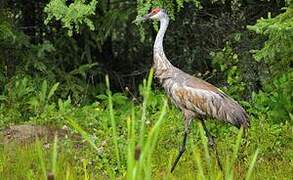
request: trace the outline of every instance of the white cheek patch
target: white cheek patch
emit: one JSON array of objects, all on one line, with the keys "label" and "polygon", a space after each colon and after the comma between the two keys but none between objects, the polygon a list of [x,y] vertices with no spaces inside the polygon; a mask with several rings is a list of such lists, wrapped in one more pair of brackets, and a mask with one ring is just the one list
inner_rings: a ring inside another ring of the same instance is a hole
[{"label": "white cheek patch", "polygon": [[158,13],[150,17],[152,19],[158,19],[159,18],[159,14],[158,16],[159,13]]}]

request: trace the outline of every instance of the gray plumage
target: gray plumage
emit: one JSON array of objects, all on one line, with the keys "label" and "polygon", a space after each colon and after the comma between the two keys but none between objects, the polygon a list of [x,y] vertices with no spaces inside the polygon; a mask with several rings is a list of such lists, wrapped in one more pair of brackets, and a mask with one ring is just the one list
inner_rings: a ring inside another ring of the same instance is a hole
[{"label": "gray plumage", "polygon": [[238,103],[216,87],[207,82],[192,76],[173,66],[166,57],[163,48],[163,38],[169,23],[169,17],[161,8],[155,8],[148,14],[139,20],[154,19],[158,19],[160,22],[160,27],[154,45],[153,54],[155,74],[155,77],[158,78],[171,100],[177,107],[181,109],[184,115],[184,121],[185,127],[183,143],[181,147],[178,155],[172,167],[171,172],[174,170],[180,158],[185,150],[185,146],[190,124],[193,119],[196,118],[200,120],[208,138],[210,144],[216,152],[217,161],[220,168],[222,168],[216,147],[213,137],[209,132],[205,125],[205,121],[206,117],[211,117],[231,124],[239,128],[241,127],[245,128],[249,128],[249,121],[248,116],[243,108]]},{"label": "gray plumage", "polygon": [[191,116],[190,118],[198,116],[207,116],[215,118],[234,125],[239,128],[241,126],[245,127],[245,128],[249,126],[248,116],[243,108],[234,100],[228,96],[220,90],[214,86],[202,80],[192,76],[173,66],[168,60],[165,55],[163,48],[163,38],[168,25],[169,20],[168,15],[161,11],[160,20],[161,23],[159,32],[158,32],[154,46],[154,59],[155,75],[159,80],[164,88],[167,94],[171,99],[174,104],[184,112],[184,115]]}]

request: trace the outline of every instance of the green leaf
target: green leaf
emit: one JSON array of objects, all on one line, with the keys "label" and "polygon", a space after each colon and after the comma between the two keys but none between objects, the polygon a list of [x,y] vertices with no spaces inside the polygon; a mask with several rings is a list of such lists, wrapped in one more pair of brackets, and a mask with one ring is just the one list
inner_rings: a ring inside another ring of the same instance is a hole
[{"label": "green leaf", "polygon": [[48,88],[47,82],[48,81],[44,80],[41,87],[41,90],[39,95],[40,101],[44,103],[46,99],[46,95]]},{"label": "green leaf", "polygon": [[50,90],[48,95],[47,100],[48,100],[53,96],[59,85],[59,83],[55,83]]}]

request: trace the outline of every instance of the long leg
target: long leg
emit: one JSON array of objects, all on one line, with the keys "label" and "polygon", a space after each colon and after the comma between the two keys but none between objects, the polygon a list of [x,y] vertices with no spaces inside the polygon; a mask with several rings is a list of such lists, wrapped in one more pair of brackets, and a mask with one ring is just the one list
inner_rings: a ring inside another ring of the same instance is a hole
[{"label": "long leg", "polygon": [[191,120],[191,118],[185,118],[185,126],[184,133],[183,142],[179,150],[179,152],[173,164],[171,169],[171,173],[173,172],[176,166],[184,152],[185,152],[186,148],[186,144],[187,138],[189,131],[189,127]]},{"label": "long leg", "polygon": [[218,165],[221,170],[222,172],[223,170],[222,165],[220,160],[218,151],[216,145],[213,135],[208,131],[207,127],[206,127],[203,119],[201,119],[201,122],[205,131],[206,135],[208,138],[208,142],[209,144],[215,152]]}]

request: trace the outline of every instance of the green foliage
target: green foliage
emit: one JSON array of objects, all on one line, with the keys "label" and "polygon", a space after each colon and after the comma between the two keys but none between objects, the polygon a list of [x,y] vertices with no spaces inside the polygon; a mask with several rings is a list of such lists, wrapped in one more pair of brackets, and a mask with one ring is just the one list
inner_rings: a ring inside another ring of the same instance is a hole
[{"label": "green foliage", "polygon": [[7,48],[16,47],[18,48],[24,45],[26,45],[27,46],[29,42],[27,36],[22,32],[16,30],[13,23],[12,24],[13,18],[9,17],[11,16],[9,11],[2,9],[0,9],[0,47],[5,47]]},{"label": "green foliage", "polygon": [[28,110],[27,102],[28,102],[34,90],[31,84],[31,83],[27,77],[22,78],[16,77],[15,81],[8,84],[6,84],[2,93],[0,96],[1,108],[1,110],[5,112],[5,106],[9,112],[11,109],[11,113],[7,117],[3,119],[0,123],[1,124],[6,122],[5,120],[6,118],[8,122],[11,121],[19,121],[22,115],[24,117]]},{"label": "green foliage", "polygon": [[[87,99],[88,95],[94,97],[97,89],[87,78],[89,72],[93,72],[93,70],[98,70],[94,68],[96,68],[97,64],[96,63],[93,63],[89,64],[83,64],[78,66],[72,70],[68,72],[67,72],[61,69],[56,69],[57,76],[53,74],[51,75],[55,78],[54,79],[58,77],[63,77],[59,79],[61,84],[60,89],[61,89],[60,94],[61,97],[64,98],[71,96],[73,100],[77,103],[81,103],[89,101],[89,99]],[[102,86],[99,92],[101,92],[104,90]]]},{"label": "green foliage", "polygon": [[49,104],[49,101],[54,94],[57,89],[59,85],[59,83],[55,83],[51,88],[49,88],[46,80],[43,81],[38,94],[37,94],[31,98],[30,97],[29,103],[28,101],[29,106],[33,111],[34,112],[38,114],[44,111],[45,108],[47,108],[46,106],[50,105]]},{"label": "green foliage", "polygon": [[61,20],[62,24],[64,28],[68,29],[68,36],[72,36],[73,31],[75,31],[79,32],[81,24],[82,25],[83,24],[87,25],[90,29],[90,30],[94,30],[95,29],[94,25],[92,21],[89,17],[95,14],[96,4],[97,6],[97,0],[93,0],[89,3],[87,5],[85,0],[74,0],[74,2],[69,5],[70,6],[66,5],[66,0],[51,0],[47,5],[44,11],[48,14],[48,16],[44,24],[48,24],[54,18],[57,20]]},{"label": "green foliage", "polygon": [[257,61],[263,61],[269,66],[266,73],[268,75],[262,81],[264,88],[257,94],[253,94],[253,100],[258,113],[264,115],[274,122],[284,122],[288,121],[292,122],[292,114],[293,110],[292,103],[292,68],[293,40],[293,9],[289,6],[285,12],[273,18],[269,15],[268,19],[261,19],[253,26],[249,26],[248,28],[260,34],[267,36],[268,38],[262,49],[254,51],[254,56]]},{"label": "green foliage", "polygon": [[[106,105],[106,109],[95,110],[96,106],[84,108],[85,114],[76,115],[73,111],[65,116],[65,120],[58,126],[70,125],[70,132],[78,132],[90,146],[82,142],[82,140],[55,138],[54,143],[50,144],[49,149],[44,148],[41,142],[26,146],[8,144],[5,148],[0,148],[0,167],[5,164],[5,169],[0,174],[0,178],[14,178],[26,176],[35,179],[47,177],[48,172],[52,172],[56,178],[76,177],[72,179],[95,178],[157,179],[161,177],[190,179],[196,177],[200,179],[223,179],[238,179],[246,177],[253,179],[268,177],[284,178],[291,174],[287,167],[292,157],[292,150],[290,151],[292,136],[292,128],[289,124],[277,125],[262,124],[262,121],[254,121],[248,135],[242,140],[242,131],[218,125],[217,141],[221,159],[224,164],[224,175],[217,166],[214,154],[210,152],[204,132],[200,123],[191,129],[191,133],[187,146],[187,150],[174,173],[169,172],[171,165],[178,151],[177,145],[181,143],[181,128],[183,131],[182,117],[178,115],[178,111],[174,108],[167,108],[166,100],[163,107],[156,112],[146,110],[146,117],[151,120],[150,124],[144,122],[145,127],[144,146],[138,146],[140,134],[141,117],[143,110],[143,103],[132,106],[132,112],[125,114],[120,114],[120,108]],[[110,108],[117,120],[116,136],[112,135],[113,127],[110,122]],[[118,147],[121,166],[113,155],[115,151],[115,145],[114,141],[118,141]],[[99,114],[89,121],[88,117],[95,113]],[[90,123],[94,123],[93,127]]]},{"label": "green foliage", "polygon": [[243,95],[246,88],[246,85],[243,80],[243,73],[239,67],[239,58],[237,54],[232,51],[234,50],[230,47],[229,43],[226,43],[226,46],[220,51],[216,53],[211,52],[211,55],[213,59],[213,65],[219,69],[226,76],[225,78],[227,82],[228,86],[225,86],[223,89],[229,93],[227,94],[238,95]]},{"label": "green foliage", "polygon": [[248,26],[249,29],[254,31],[259,34],[264,35],[268,37],[268,39],[265,43],[264,47],[260,50],[254,50],[254,56],[257,61],[263,60],[269,65],[270,69],[270,76],[274,76],[289,70],[290,68],[290,64],[292,65],[293,58],[292,53],[293,55],[293,20],[292,22],[293,14],[293,8],[288,7],[285,12],[273,18],[270,17],[270,13],[267,20],[262,18],[253,26]]},{"label": "green foliage", "polygon": [[[277,76],[273,79],[271,84],[267,84],[264,88],[263,91],[261,91],[257,94],[254,93],[252,98],[253,102],[256,112],[266,117],[272,121],[276,123],[279,123],[288,121],[292,123],[293,123],[293,115],[292,117],[293,109],[292,102],[293,98],[292,91],[292,87],[293,71],[288,71],[290,72],[284,73],[281,75]],[[252,113],[254,113],[253,110]]]},{"label": "green foliage", "polygon": [[[156,95],[150,90],[152,77],[150,72],[149,79],[142,84],[141,89],[144,101],[136,105],[121,94],[113,94],[108,90],[105,95],[98,96],[100,103],[79,107],[72,105],[70,99],[64,101],[59,99],[57,105],[53,101],[49,101],[57,88],[57,84],[50,86],[45,80],[36,89],[35,96],[47,104],[38,117],[31,113],[29,118],[30,122],[45,124],[53,124],[62,127],[70,127],[70,132],[78,132],[92,146],[88,148],[87,144],[80,144],[81,140],[77,141],[79,148],[72,148],[77,146],[74,140],[68,139],[57,141],[56,137],[51,150],[44,150],[40,142],[33,146],[18,148],[14,146],[11,152],[7,148],[0,151],[6,157],[0,158],[0,167],[5,164],[5,170],[0,173],[0,178],[4,177],[16,178],[25,175],[34,179],[47,176],[47,172],[54,172],[55,177],[72,177],[89,178],[95,174],[104,178],[155,179],[163,176],[170,178],[190,178],[194,177],[203,178],[221,179],[223,174],[217,167],[214,155],[210,153],[204,131],[201,126],[192,128],[188,144],[187,149],[174,174],[170,174],[169,170],[178,150],[177,145],[181,143],[181,129],[183,129],[182,116],[176,108],[167,108],[167,101],[162,99],[162,95]],[[290,172],[285,168],[292,157],[291,147],[292,133],[292,127],[289,123],[272,125],[264,123],[266,116],[259,119],[253,119],[248,136],[241,140],[242,132],[230,127],[218,124],[210,129],[217,130],[216,136],[221,158],[225,168],[224,175],[225,179],[241,178],[245,177],[254,179],[259,177],[276,176],[280,178],[288,176]],[[277,167],[278,171],[263,171],[269,167]],[[27,87],[28,80],[20,80],[22,87]],[[118,152],[120,159],[112,158]],[[31,93],[22,93],[21,98],[26,95]],[[19,162],[23,162],[23,166],[18,167]],[[162,103],[152,104],[155,100]],[[36,166],[30,166],[33,161]],[[185,171],[192,168],[192,171]],[[15,173],[11,174],[12,169]]]},{"label": "green foliage", "polygon": [[47,58],[56,51],[56,50],[53,44],[48,41],[46,41],[41,44],[34,45],[30,45],[31,50],[27,55],[27,56],[23,58],[23,62],[24,70],[28,71],[32,69],[34,69],[34,70],[45,74],[49,74],[50,73],[50,69],[48,68],[49,64],[47,62]]},{"label": "green foliage", "polygon": [[[264,19],[258,20],[257,24],[248,28],[268,37],[262,49],[253,51],[255,60],[258,61],[256,65],[262,66],[258,73],[262,76],[257,77],[262,85],[262,88],[257,92],[252,93],[252,99],[251,103],[243,101],[241,103],[245,105],[249,109],[250,113],[260,118],[264,117],[268,118],[271,122],[278,123],[284,123],[288,121],[292,122],[292,113],[293,109],[292,104],[292,68],[292,46],[293,31],[292,20],[292,8],[287,8],[286,12],[279,15],[274,18]],[[211,53],[214,66],[221,70],[229,86],[225,90],[228,94],[237,95],[242,95],[247,92],[249,80],[247,83],[245,76],[247,71],[243,64],[246,64],[245,60],[246,56],[240,56],[231,48],[235,45],[229,41],[222,50],[216,53]],[[236,41],[241,42],[240,37]]]},{"label": "green foliage", "polygon": [[[146,111],[148,104],[148,94],[150,94],[150,85],[152,81],[152,74],[151,72],[148,81],[148,86],[144,86],[144,94],[145,92],[144,101],[142,107],[142,121],[138,122],[136,119],[133,108],[131,118],[129,116],[127,121],[128,143],[128,153],[124,153],[122,149],[118,147],[118,143],[119,139],[117,135],[118,132],[116,126],[117,126],[114,117],[113,103],[111,93],[108,88],[107,96],[108,101],[109,119],[111,119],[111,127],[112,128],[108,129],[113,131],[109,134],[112,134],[111,140],[114,145],[114,151],[116,155],[116,161],[119,171],[123,170],[123,166],[121,163],[121,155],[127,155],[127,170],[128,174],[127,175],[128,179],[139,179],[144,177],[150,180],[151,176],[151,157],[157,140],[158,134],[159,129],[164,116],[165,116],[167,103],[165,102],[161,112],[160,118],[158,120],[155,124],[153,128],[149,133],[149,136],[146,140],[144,130],[146,127],[145,117],[147,116]],[[88,134],[83,130],[74,122],[70,122],[71,125],[82,134],[89,143],[97,150],[95,143],[90,139]],[[139,135],[137,135],[136,131],[136,127],[140,127]],[[106,77],[106,81],[109,89],[109,81]],[[141,145],[134,145],[139,143]],[[138,136],[141,138],[136,138]]]},{"label": "green foliage", "polygon": [[12,30],[12,29],[11,25],[7,22],[3,21],[1,21],[0,28],[0,35],[2,43],[4,42],[2,41],[6,42],[4,41],[9,42],[9,41],[13,43],[14,43],[16,38]]},{"label": "green foliage", "polygon": [[[178,114],[177,110],[167,108],[167,101],[164,99],[164,105],[158,108],[157,112],[149,111],[148,106],[150,106],[148,97],[152,94],[150,88],[152,77],[151,72],[149,78],[143,86],[144,101],[136,106],[132,105],[132,111],[128,114],[120,114],[121,109],[111,105],[112,103],[110,92],[108,92],[106,110],[94,109],[94,106],[86,110],[87,116],[83,115],[79,117],[75,112],[65,116],[66,120],[62,124],[69,124],[73,131],[79,132],[82,136],[95,149],[81,149],[78,158],[74,164],[77,166],[69,172],[63,173],[64,169],[73,168],[61,160],[57,159],[57,138],[55,137],[52,153],[52,160],[48,162],[46,156],[49,152],[43,151],[40,143],[36,143],[35,154],[27,158],[35,158],[39,159],[39,165],[31,176],[38,177],[46,177],[47,173],[46,169],[51,166],[53,168],[48,171],[53,172],[56,177],[71,176],[71,173],[76,174],[80,174],[87,176],[93,173],[103,174],[106,177],[126,177],[129,179],[139,179],[144,178],[149,179],[157,177],[162,173],[153,172],[153,166],[161,168],[166,165],[167,169],[162,172],[168,177],[180,177],[180,174],[169,174],[169,167],[173,158],[165,159],[157,164],[156,157],[162,157],[160,152],[163,148],[165,153],[170,153],[169,147],[166,145],[171,143],[165,140],[172,138],[178,143],[181,142],[181,138],[171,134],[172,129],[170,125],[166,120],[172,120],[171,123],[180,122],[178,118],[174,118],[174,114]],[[221,176],[221,171],[215,167],[216,165],[208,151],[207,139],[205,137],[203,128],[199,125],[200,132],[200,136],[195,136],[203,141],[201,145],[193,142],[195,160],[191,154],[185,156],[190,156],[190,162],[194,164],[193,167],[198,166],[198,171],[202,171],[202,177],[209,177],[213,178]],[[241,140],[242,133],[240,131],[237,142],[233,149],[233,155],[225,160],[230,164],[227,164],[227,171],[224,176],[231,177],[234,173],[232,166],[237,158],[238,150]],[[89,121],[87,121],[89,114],[93,114],[92,110],[95,110],[98,115],[90,121],[91,123],[96,122],[98,118],[100,123],[95,125],[96,131],[93,127],[89,126]],[[68,149],[70,154],[79,154],[79,149],[73,148],[66,148],[66,142],[59,149]],[[202,145],[206,148],[204,158],[201,157],[199,150]],[[120,159],[110,158],[116,150],[120,155]],[[95,166],[101,165],[99,169],[85,168],[90,166],[89,161]],[[111,124],[109,121],[115,121],[114,116],[117,116],[121,120]],[[16,153],[22,156],[24,152],[29,153],[33,153],[24,149],[23,153]],[[176,144],[172,143],[172,148],[177,152]],[[14,177],[20,175],[17,173],[6,177]],[[63,157],[67,152],[62,152],[58,156]],[[186,176],[193,177],[194,173],[188,173]],[[151,119],[151,122],[147,123],[146,119]],[[126,122],[124,121],[125,115],[127,116]],[[163,136],[169,133],[169,137]],[[78,163],[82,158],[82,164]],[[97,153],[100,158],[96,159]],[[44,82],[41,87],[46,86]],[[68,160],[72,162],[69,157],[68,155]],[[249,163],[250,167],[254,165]],[[62,166],[66,168],[57,168]],[[144,130],[141,132],[142,126]],[[103,125],[105,123],[110,125]],[[78,151],[71,151],[74,149]],[[84,166],[79,169],[78,167]],[[117,148],[111,148],[117,146]],[[255,163],[255,160],[251,162]]]},{"label": "green foliage", "polygon": [[[137,16],[136,18],[142,17],[147,14],[150,9],[152,8],[159,7],[164,9],[168,14],[171,18],[171,19],[175,20],[175,17],[176,11],[179,12],[184,7],[183,4],[188,2],[189,3],[193,3],[196,9],[200,9],[201,8],[200,1],[198,0],[176,0],[175,2],[163,0],[152,1],[138,0],[137,1]],[[144,37],[145,35],[144,31],[140,25],[140,29],[141,41],[144,41]],[[155,22],[154,21],[155,28],[158,29],[158,24]]]}]

